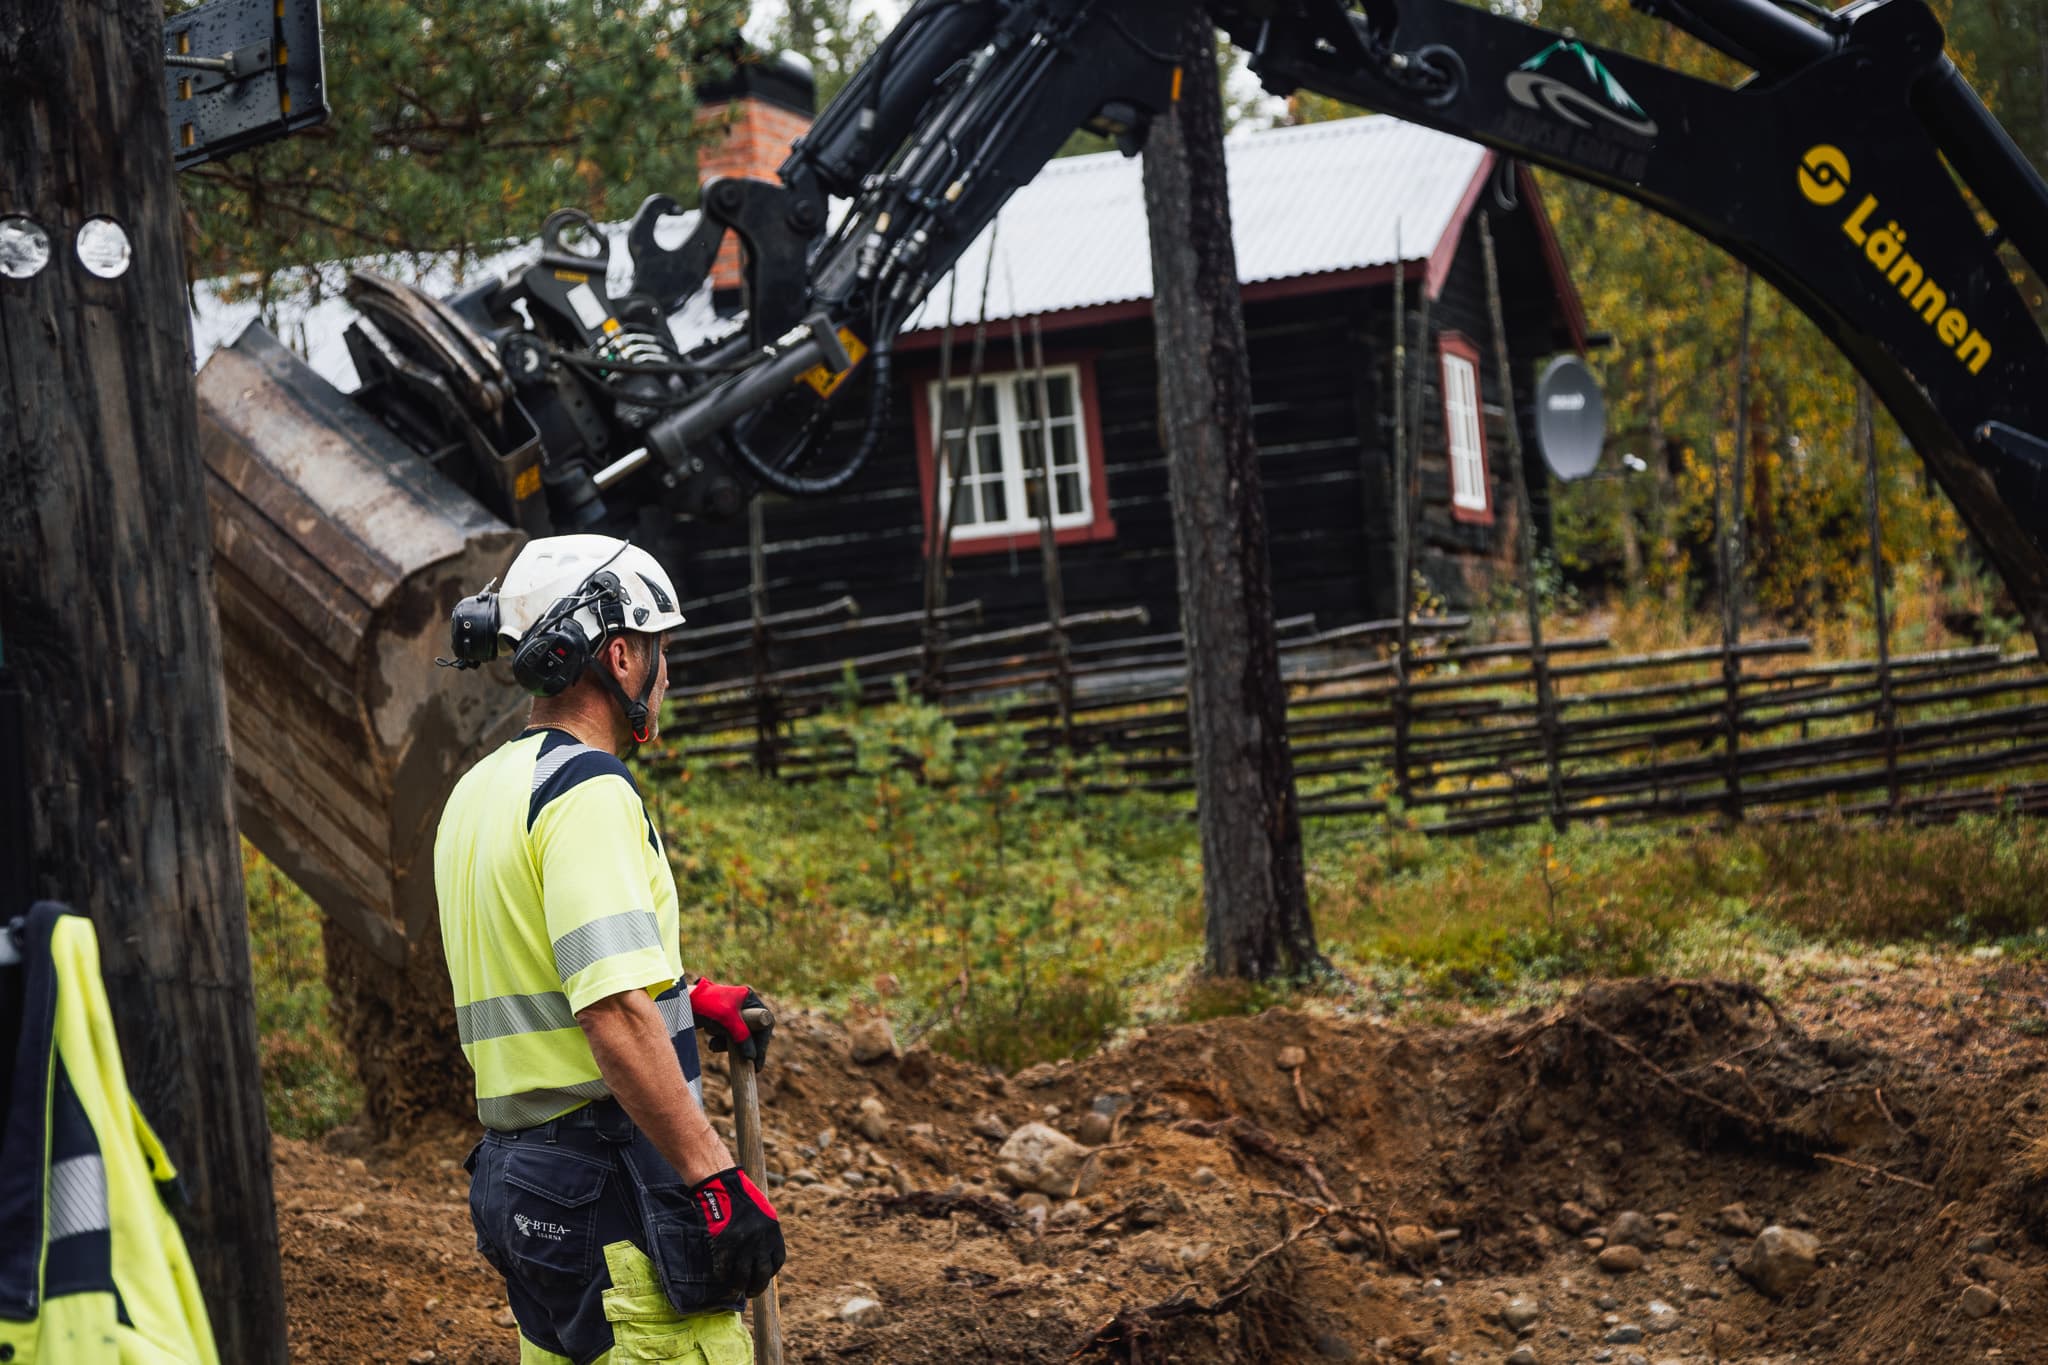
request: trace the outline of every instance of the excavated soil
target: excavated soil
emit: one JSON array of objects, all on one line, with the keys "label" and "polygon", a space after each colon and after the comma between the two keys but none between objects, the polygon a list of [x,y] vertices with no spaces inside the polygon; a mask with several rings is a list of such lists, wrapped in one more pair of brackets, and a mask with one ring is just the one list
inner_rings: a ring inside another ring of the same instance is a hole
[{"label": "excavated soil", "polygon": [[[2048,1362],[2048,1049],[2048,967],[1967,963],[1807,988],[1777,1003],[1728,983],[1653,980],[1597,985],[1553,1009],[1428,1028],[1289,1013],[1143,1030],[1097,1057],[1002,1078],[925,1052],[857,1066],[842,1026],[816,1014],[785,1017],[764,1082],[765,1121],[791,1259],[781,1280],[789,1359],[1485,1362],[1859,1362]],[[346,1129],[315,1145],[279,1140],[277,1172],[294,1360],[515,1363],[517,1346],[495,1277],[472,1250],[461,1161],[474,1134],[452,1127],[374,1148]],[[1000,1131],[1034,1119],[1094,1140],[1100,1180],[1076,1203],[1017,1198],[994,1171]],[[1818,1269],[1781,1299],[1757,1291],[1738,1269],[1762,1225],[1800,1229],[1819,1239]],[[1626,1238],[1645,1248],[1639,1269],[1602,1270],[1596,1254]],[[855,1322],[841,1312],[856,1297],[880,1303]]]}]

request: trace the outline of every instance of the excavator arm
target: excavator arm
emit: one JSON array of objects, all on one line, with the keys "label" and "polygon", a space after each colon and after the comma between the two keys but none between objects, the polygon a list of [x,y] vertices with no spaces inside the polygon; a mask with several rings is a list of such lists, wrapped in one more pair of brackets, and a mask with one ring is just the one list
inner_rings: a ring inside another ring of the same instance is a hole
[{"label": "excavator arm", "polygon": [[[1925,0],[1862,0],[1834,14],[1797,0],[1633,0],[1648,17],[1677,25],[1754,72],[1732,88],[1450,0],[1216,0],[1211,12],[1271,91],[1309,89],[1464,137],[1630,197],[1697,231],[1755,269],[1812,318],[1871,383],[1990,555],[2039,639],[2048,639],[2048,346],[1999,252],[2005,242],[2048,277],[2048,190],[1957,71]],[[666,196],[650,199],[628,233],[634,285],[613,300],[589,260],[561,245],[551,218],[540,259],[520,275],[450,302],[503,361],[510,389],[498,417],[529,408],[553,523],[602,524],[659,503],[680,516],[731,512],[750,486],[815,497],[845,486],[880,442],[895,335],[963,251],[1078,126],[1096,127],[1135,152],[1177,88],[1173,41],[1181,7],[1166,0],[920,0],[781,166],[779,184],[724,179],[705,186],[697,233],[673,249],[658,245],[656,223],[679,210]],[[743,242],[749,312],[744,329],[689,355],[676,354],[659,320],[702,288],[719,239],[730,230]],[[850,450],[827,440],[831,407],[851,392],[867,404],[864,438]],[[863,385],[838,382],[857,362],[869,371]],[[356,351],[377,380],[376,347]],[[387,381],[365,395],[402,393]]]},{"label": "excavator arm", "polygon": [[[1998,248],[2008,241],[2039,274],[2048,275],[2048,189],[1944,54],[1942,28],[1921,0],[1867,0],[1821,20],[1760,0],[1634,0],[1638,10],[1671,22],[1754,70],[1754,77],[1732,89],[1446,0],[1400,0],[1387,27],[1354,17],[1355,49],[1334,53],[1304,25],[1225,16],[1269,86],[1301,86],[1457,134],[1625,195],[1689,227],[1752,267],[1817,323],[1871,384],[1994,561],[2038,639],[2048,641],[2048,350]],[[1411,81],[1390,77],[1386,55],[1440,66],[1450,73],[1442,89],[1417,94]]]}]

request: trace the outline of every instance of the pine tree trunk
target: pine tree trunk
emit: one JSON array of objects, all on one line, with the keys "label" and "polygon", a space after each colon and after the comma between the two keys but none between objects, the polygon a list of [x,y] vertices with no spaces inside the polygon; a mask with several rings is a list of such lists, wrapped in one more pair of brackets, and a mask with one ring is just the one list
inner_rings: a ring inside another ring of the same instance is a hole
[{"label": "pine tree trunk", "polygon": [[1183,90],[1172,114],[1154,123],[1144,156],[1143,179],[1152,251],[1160,420],[1168,461],[1182,616],[1189,666],[1190,727],[1200,815],[1208,970],[1220,976],[1251,979],[1301,975],[1319,962],[1305,889],[1299,824],[1273,623],[1263,497],[1252,424],[1248,358],[1231,230],[1213,30],[1200,8],[1193,8],[1182,31]]},{"label": "pine tree trunk", "polygon": [[[197,444],[178,207],[163,100],[161,7],[152,0],[0,0],[0,79],[8,110],[0,125],[0,213],[29,216],[48,233],[51,259],[32,279],[0,279],[0,636],[27,695],[24,773],[30,800],[34,893],[68,902],[94,920],[130,1085],[182,1171],[189,1202],[181,1220],[226,1362],[284,1361],[284,1318],[268,1132],[262,1097],[239,853],[233,816],[207,510]],[[81,224],[104,214],[132,243],[132,265],[113,280],[87,273],[73,245]]]}]

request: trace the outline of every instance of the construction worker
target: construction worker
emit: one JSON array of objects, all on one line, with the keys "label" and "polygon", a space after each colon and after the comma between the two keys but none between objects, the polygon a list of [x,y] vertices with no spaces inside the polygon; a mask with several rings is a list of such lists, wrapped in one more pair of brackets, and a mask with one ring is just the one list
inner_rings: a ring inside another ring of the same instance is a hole
[{"label": "construction worker", "polygon": [[437,831],[434,875],[462,1047],[475,1072],[478,1113],[487,1133],[470,1156],[471,1208],[479,1249],[502,1276],[521,1335],[521,1362],[750,1361],[753,1348],[736,1310],[784,1264],[784,1241],[773,1207],[738,1167],[702,1109],[696,1026],[759,1066],[773,1023],[748,987],[683,981],[675,884],[661,842],[622,757],[655,735],[667,677],[663,637],[683,622],[670,578],[647,552],[607,536],[571,535],[532,541],[517,555],[500,588],[463,601],[452,623],[458,664],[472,667],[510,645],[514,676],[536,696],[527,730],[476,765],[454,788]]}]

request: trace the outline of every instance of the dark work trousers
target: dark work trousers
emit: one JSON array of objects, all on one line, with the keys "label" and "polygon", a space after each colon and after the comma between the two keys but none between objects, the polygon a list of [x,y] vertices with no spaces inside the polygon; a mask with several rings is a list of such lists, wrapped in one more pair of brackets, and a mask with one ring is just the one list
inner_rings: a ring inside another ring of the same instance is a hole
[{"label": "dark work trousers", "polygon": [[480,1252],[505,1278],[510,1306],[525,1337],[535,1345],[578,1362],[594,1359],[614,1343],[603,1309],[603,1292],[609,1285],[604,1248],[628,1240],[650,1259],[671,1306],[681,1315],[743,1308],[744,1295],[713,1281],[708,1233],[702,1215],[681,1178],[613,1100],[601,1100],[553,1121],[515,1132],[488,1131],[465,1164],[472,1174],[470,1205]]}]

